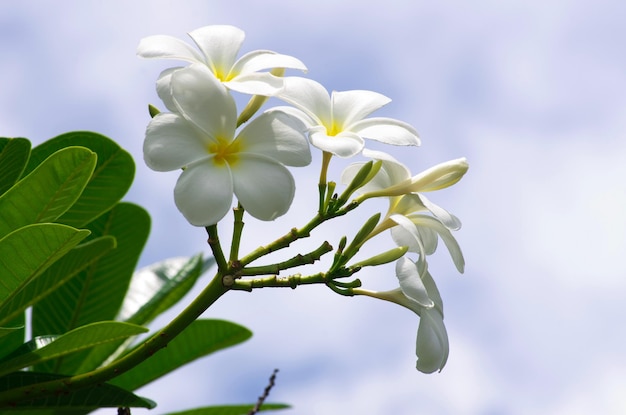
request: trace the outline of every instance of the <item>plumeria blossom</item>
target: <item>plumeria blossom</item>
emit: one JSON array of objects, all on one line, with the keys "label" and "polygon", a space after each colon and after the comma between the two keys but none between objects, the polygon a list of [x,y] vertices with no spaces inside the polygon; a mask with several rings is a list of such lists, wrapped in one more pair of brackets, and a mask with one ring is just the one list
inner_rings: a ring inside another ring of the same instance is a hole
[{"label": "plumeria blossom", "polygon": [[[275,94],[283,88],[283,79],[268,72],[259,71],[275,68],[286,68],[306,71],[306,67],[299,59],[267,50],[259,50],[247,53],[237,60],[238,54],[245,37],[245,33],[237,27],[226,25],[212,25],[193,30],[189,35],[199,50],[177,38],[165,35],[150,36],[141,40],[137,50],[137,55],[146,58],[171,59],[206,65],[217,79],[221,81],[228,89],[247,94],[270,96]],[[157,84],[159,91],[168,84],[173,69],[163,71]]]},{"label": "plumeria blossom", "polygon": [[416,341],[417,369],[424,373],[432,373],[436,371],[441,371],[446,364],[449,352],[449,345],[447,333],[443,320],[443,305],[440,294],[430,273],[426,272],[420,275],[415,263],[403,256],[396,264],[396,274],[398,278],[400,287],[391,291],[378,292],[357,288],[353,290],[355,294],[365,295],[389,301],[403,306],[415,312],[420,318]]},{"label": "plumeria blossom", "polygon": [[[458,218],[426,198],[422,193],[437,190],[451,186],[460,180],[468,169],[467,161],[463,158],[439,164],[413,177],[408,168],[387,153],[365,149],[362,154],[382,161],[381,168],[371,180],[359,189],[362,194],[356,199],[361,202],[372,197],[389,196],[389,207],[386,215],[369,236],[370,238],[387,229],[391,229],[393,239],[400,246],[407,246],[410,252],[419,253],[418,267],[423,273],[426,268],[426,256],[436,252],[439,235],[446,245],[459,272],[464,271],[464,260],[459,246],[450,231],[460,229],[461,223]],[[350,183],[364,163],[354,163],[346,168],[342,174],[342,183]]]},{"label": "plumeria blossom", "polygon": [[373,112],[390,102],[389,98],[376,92],[361,90],[355,90],[329,93],[322,85],[312,80],[299,77],[287,77],[284,81],[285,88],[276,96],[296,108],[279,108],[300,118],[309,129],[309,138],[312,145],[323,151],[342,157],[352,157],[364,149],[364,137],[388,144],[407,146],[418,146],[420,141],[415,129],[408,124],[394,119],[381,117],[366,118]]},{"label": "plumeria blossom", "polygon": [[236,135],[237,110],[234,100],[226,88],[215,77],[205,65],[192,64],[185,68],[174,71],[170,78],[170,101],[176,108],[175,112],[157,114],[148,125],[144,145],[144,158],[147,165],[154,170],[161,171],[183,170],[174,191],[176,205],[190,223],[197,226],[208,226],[216,223],[231,209],[233,193],[243,207],[253,216],[262,220],[273,220],[287,211],[293,199],[295,187],[293,177],[284,165],[303,166],[310,163],[311,157],[308,142],[302,132],[303,126],[298,119],[278,111],[267,111],[251,121]]}]

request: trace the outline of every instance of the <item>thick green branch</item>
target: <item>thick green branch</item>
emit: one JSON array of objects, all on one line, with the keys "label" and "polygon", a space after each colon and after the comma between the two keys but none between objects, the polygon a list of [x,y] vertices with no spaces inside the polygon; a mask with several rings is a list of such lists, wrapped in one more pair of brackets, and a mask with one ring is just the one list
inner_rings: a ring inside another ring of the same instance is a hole
[{"label": "thick green branch", "polygon": [[321,258],[321,256],[333,250],[333,248],[326,240],[322,245],[315,250],[307,254],[299,254],[285,261],[264,266],[252,267],[248,267],[243,269],[237,273],[237,276],[251,276],[258,275],[279,274],[281,271],[303,265],[312,264]]}]

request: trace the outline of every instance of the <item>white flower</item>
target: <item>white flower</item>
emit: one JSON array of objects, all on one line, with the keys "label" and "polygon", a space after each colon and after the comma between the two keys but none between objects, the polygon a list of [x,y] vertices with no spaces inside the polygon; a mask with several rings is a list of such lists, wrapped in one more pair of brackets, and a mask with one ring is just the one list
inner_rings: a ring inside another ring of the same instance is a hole
[{"label": "white flower", "polygon": [[148,124],[144,146],[144,158],[147,165],[156,171],[168,171],[184,169],[176,185],[174,193],[176,205],[191,224],[198,226],[207,226],[217,223],[231,208],[233,194],[251,215],[262,220],[272,220],[286,212],[292,201],[295,188],[293,177],[283,165],[304,166],[311,162],[310,151],[300,121],[279,111],[267,111],[252,121],[236,135],[237,110],[234,100],[228,91],[210,72],[205,65],[193,64],[185,68],[174,71],[171,76],[170,93],[172,105],[176,106],[177,111],[172,113],[160,113]]},{"label": "white flower", "polygon": [[[433,191],[451,186],[460,180],[468,169],[467,161],[463,158],[450,161],[436,165],[413,177],[408,168],[388,154],[376,151],[364,150],[363,154],[382,161],[381,168],[371,180],[358,190],[363,194],[356,199],[362,201],[368,198],[385,196],[389,197],[389,206],[387,214],[367,238],[370,238],[387,229],[391,228],[392,237],[399,246],[407,246],[410,252],[414,252],[420,255],[417,263],[421,273],[426,271],[426,256],[434,253],[438,244],[439,235],[446,245],[459,272],[464,271],[464,260],[459,246],[450,231],[460,229],[461,223],[458,218],[426,198],[421,192]],[[350,183],[364,163],[354,163],[346,168],[342,174],[342,183]]]},{"label": "white flower", "polygon": [[443,320],[443,304],[439,292],[431,275],[427,272],[420,274],[415,264],[404,256],[396,263],[396,273],[401,287],[390,291],[376,292],[358,288],[353,289],[354,294],[360,294],[389,301],[403,306],[415,312],[420,318],[416,341],[417,369],[424,373],[431,373],[441,370],[446,364],[449,352],[449,345],[447,333]]},{"label": "white flower", "polygon": [[[188,33],[200,51],[188,44],[174,37],[163,35],[150,36],[141,40],[137,50],[138,55],[145,58],[153,58],[172,59],[205,64],[226,87],[235,91],[248,94],[269,96],[275,94],[283,88],[282,78],[274,76],[268,72],[257,72],[261,70],[276,68],[288,68],[306,71],[306,66],[299,60],[293,57],[266,50],[259,50],[247,53],[237,60],[238,53],[245,37],[244,32],[238,28],[226,25],[214,25],[200,28]],[[160,78],[171,76],[171,70],[165,70]],[[159,81],[158,86],[163,83],[168,81]]]},{"label": "white flower", "polygon": [[350,157],[359,153],[364,147],[364,138],[368,138],[388,144],[418,146],[420,142],[416,131],[408,124],[394,119],[381,117],[373,118],[366,118],[371,113],[390,102],[390,99],[378,93],[362,90],[356,90],[339,92],[333,91],[331,96],[321,84],[312,80],[299,77],[287,77],[284,81],[285,88],[276,96],[297,108],[280,108],[286,112],[299,117],[309,128],[309,138],[313,146],[323,151],[342,157]]}]

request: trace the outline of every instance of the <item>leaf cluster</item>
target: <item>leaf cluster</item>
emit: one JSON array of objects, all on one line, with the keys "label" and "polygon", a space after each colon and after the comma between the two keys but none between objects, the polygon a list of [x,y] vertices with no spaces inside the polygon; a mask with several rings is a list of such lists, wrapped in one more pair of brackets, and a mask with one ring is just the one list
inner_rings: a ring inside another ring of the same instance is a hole
[{"label": "leaf cluster", "polygon": [[[17,411],[24,414],[85,414],[102,407],[155,407],[154,401],[135,395],[135,390],[198,358],[243,342],[252,335],[248,329],[228,321],[198,319],[151,357],[105,383],[90,384],[78,389],[47,391],[42,386],[58,380],[69,383],[72,377],[103,368],[139,348],[151,336],[136,337],[148,332],[147,325],[186,295],[205,270],[213,264],[212,258],[203,259],[201,255],[166,260],[137,271],[136,267],[150,230],[150,217],[142,207],[121,200],[130,187],[134,177],[135,167],[132,157],[111,139],[93,132],[70,132],[51,139],[34,148],[26,138],[0,138],[0,409],[1,413]],[[253,405],[230,407],[208,407],[189,411],[195,414],[245,414]],[[280,409],[287,406],[276,404],[263,409]]]}]

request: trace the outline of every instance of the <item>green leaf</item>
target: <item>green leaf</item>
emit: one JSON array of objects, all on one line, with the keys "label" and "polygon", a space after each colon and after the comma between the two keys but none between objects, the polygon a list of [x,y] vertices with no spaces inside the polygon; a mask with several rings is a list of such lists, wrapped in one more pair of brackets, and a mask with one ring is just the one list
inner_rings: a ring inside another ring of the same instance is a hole
[{"label": "green leaf", "polygon": [[9,234],[0,240],[0,305],[10,300],[31,281],[62,256],[75,246],[91,232],[84,230],[78,230],[65,225],[45,223],[25,226]]},{"label": "green leaf", "polygon": [[44,271],[41,275],[34,279],[22,290],[0,307],[0,323],[12,318],[54,291],[69,280],[77,275],[87,267],[95,262],[116,246],[115,238],[111,236],[104,236],[79,245],[75,247]]},{"label": "green leaf", "polygon": [[94,132],[84,131],[77,131],[63,134],[49,140],[34,148],[26,171],[30,171],[48,156],[58,150],[71,146],[78,146],[88,148],[97,154],[97,164],[87,185],[77,202],[57,221],[75,227],[83,227],[88,223],[113,207],[124,195],[129,189],[135,175],[135,165],[131,155],[120,147],[116,142],[105,136]]},{"label": "green leaf", "polygon": [[30,174],[18,182],[0,197],[0,238],[18,228],[35,223],[53,222],[70,208],[79,197],[91,175],[96,163],[96,154],[87,149],[78,147],[70,147],[59,151],[50,156]]},{"label": "green leaf", "polygon": [[25,339],[25,313],[23,312],[11,321],[6,323],[4,328],[2,328],[3,334],[0,340],[0,358],[1,358],[11,353],[24,343]]},{"label": "green leaf", "polygon": [[172,340],[166,347],[156,352],[154,356],[109,382],[128,390],[134,390],[196,359],[222,349],[234,346],[250,338],[252,333],[244,327],[228,321],[198,319]]},{"label": "green leaf", "polygon": [[[164,415],[246,415],[254,408],[255,404],[245,404],[243,405],[230,405],[214,406],[199,408],[178,412],[172,412]],[[278,410],[291,408],[291,405],[276,403],[264,403],[261,407],[259,411]]]},{"label": "green leaf", "polygon": [[46,336],[34,339],[26,343],[4,361],[0,363],[0,376],[36,364],[83,350],[108,342],[114,341],[147,332],[146,328],[132,324],[113,321],[103,321],[80,327],[60,336]]},{"label": "green leaf", "polygon": [[23,171],[29,158],[31,145],[30,141],[24,138],[0,138],[0,195],[4,193],[17,182]]},{"label": "green leaf", "polygon": [[[17,402],[13,409],[19,411],[29,410],[28,414],[31,414],[30,410],[44,409],[48,410],[55,409],[57,414],[67,414],[79,410],[92,410],[104,407],[132,407],[153,408],[157,405],[151,400],[139,397],[128,391],[105,383],[84,388],[68,393],[60,393],[49,397]],[[44,373],[28,372],[21,371],[9,374],[0,378],[0,392],[29,385],[36,389],[36,384],[65,378],[62,376]],[[34,412],[39,414],[48,412]]]},{"label": "green leaf", "polygon": [[[32,328],[34,336],[55,333],[64,333],[74,328],[98,321],[114,320],[121,305],[140,254],[148,236],[151,219],[145,210],[136,205],[128,203],[121,203],[86,226],[94,237],[110,235],[116,238],[118,248],[109,252],[45,298],[34,305],[32,313]],[[58,368],[60,373],[73,374],[81,364],[77,356],[73,357]],[[49,371],[52,366],[46,369],[42,365],[38,370]]]},{"label": "green leaf", "polygon": [[[193,286],[204,269],[201,253],[191,258],[172,258],[143,268],[135,272],[131,281],[130,286],[116,320],[142,325],[146,325],[181,299]],[[104,357],[115,356],[124,352],[126,346],[130,343],[131,339],[125,341],[107,344],[92,350],[82,363],[81,367],[76,370],[80,373],[95,368],[101,363]]]}]

